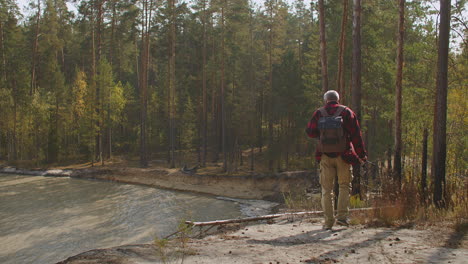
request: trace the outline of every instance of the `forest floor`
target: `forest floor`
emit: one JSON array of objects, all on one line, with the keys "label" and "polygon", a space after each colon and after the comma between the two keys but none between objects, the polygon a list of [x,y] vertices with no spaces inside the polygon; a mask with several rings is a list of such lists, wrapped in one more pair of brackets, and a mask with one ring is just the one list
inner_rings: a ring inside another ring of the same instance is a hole
[{"label": "forest floor", "polygon": [[468,248],[467,229],[465,224],[464,229],[456,231],[446,223],[433,226],[409,226],[389,228],[380,227],[374,228],[358,225],[347,227],[337,227],[330,231],[323,230],[321,218],[285,218],[274,222],[250,225],[237,225],[229,231],[225,230],[199,239],[176,239],[166,243],[131,245],[88,251],[64,260],[61,264],[104,263],[122,264],[139,263],[186,263],[223,264],[236,263],[240,264],[265,263],[283,264],[290,263],[403,263],[465,263],[468,258]]}]

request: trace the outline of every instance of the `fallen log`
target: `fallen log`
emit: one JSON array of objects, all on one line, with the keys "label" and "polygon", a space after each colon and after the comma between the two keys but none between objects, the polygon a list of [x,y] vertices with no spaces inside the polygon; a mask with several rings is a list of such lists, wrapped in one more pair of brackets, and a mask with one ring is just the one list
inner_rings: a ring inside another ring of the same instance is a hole
[{"label": "fallen log", "polygon": [[[267,220],[276,218],[285,217],[295,216],[318,215],[323,214],[323,211],[307,211],[305,212],[284,213],[278,214],[273,214],[255,217],[241,218],[237,219],[233,219],[219,220],[203,222],[196,222],[188,221],[184,222],[188,225],[195,226],[220,225],[246,222],[257,221]],[[348,211],[367,211],[381,209],[384,207],[374,208],[361,208],[351,209]]]}]

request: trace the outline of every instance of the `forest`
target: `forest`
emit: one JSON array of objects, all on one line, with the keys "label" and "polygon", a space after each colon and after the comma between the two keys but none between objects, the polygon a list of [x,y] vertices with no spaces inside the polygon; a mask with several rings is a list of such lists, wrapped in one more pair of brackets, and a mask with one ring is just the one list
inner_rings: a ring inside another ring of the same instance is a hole
[{"label": "forest", "polygon": [[[162,160],[171,168],[188,164],[221,164],[224,171],[232,173],[240,170],[269,172],[313,169],[317,166],[313,159],[316,142],[308,139],[304,131],[313,112],[323,104],[323,92],[332,88],[341,94],[341,103],[352,108],[359,116],[370,161],[386,171],[395,171],[401,182],[415,181],[426,187],[426,174],[437,170],[441,154],[444,177],[427,176],[429,180],[440,179],[445,186],[464,179],[467,171],[467,118],[462,115],[467,107],[468,62],[466,0],[445,1],[445,8],[436,1],[345,0],[341,1],[267,0],[263,2],[244,0],[198,0],[188,1],[166,0],[31,0],[26,13],[21,11],[15,0],[0,0],[0,159],[12,164],[28,164],[34,166],[72,162],[89,162],[103,164],[114,156],[137,158],[143,167],[153,160]],[[439,93],[439,55],[446,59],[446,90]],[[440,54],[440,41],[450,45],[445,56]]]}]

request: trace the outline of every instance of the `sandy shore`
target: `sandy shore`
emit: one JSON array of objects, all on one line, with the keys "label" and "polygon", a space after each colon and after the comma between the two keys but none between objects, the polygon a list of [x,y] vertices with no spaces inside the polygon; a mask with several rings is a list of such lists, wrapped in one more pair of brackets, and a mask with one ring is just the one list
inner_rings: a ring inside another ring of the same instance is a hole
[{"label": "sandy shore", "polygon": [[140,168],[120,166],[106,166],[99,167],[76,169],[62,169],[58,168],[46,170],[33,170],[19,169],[12,167],[1,168],[0,173],[18,174],[36,176],[72,177],[77,178],[95,179],[150,186],[175,190],[186,191],[243,199],[260,199],[274,201],[281,201],[283,198],[283,193],[291,191],[302,192],[308,189],[318,187],[318,177],[314,171],[299,171],[265,174],[231,175],[199,172],[195,173],[190,173],[182,172],[181,169],[170,169],[159,167]]},{"label": "sandy shore", "polygon": [[[107,249],[94,250],[71,257],[59,264],[104,263],[182,263],[204,263],[209,264],[250,263],[291,263],[426,263],[465,263],[468,258],[468,243],[466,233],[455,233],[453,229],[432,227],[428,229],[408,228],[393,229],[389,228],[365,228],[361,226],[356,226],[345,228],[336,228],[332,231],[326,231],[322,229],[321,219],[285,219],[279,220],[275,223],[238,226],[236,231],[225,232],[200,239],[191,239],[184,243],[176,241],[162,248],[150,244],[142,245],[130,245]],[[165,257],[165,262],[160,258]]]}]

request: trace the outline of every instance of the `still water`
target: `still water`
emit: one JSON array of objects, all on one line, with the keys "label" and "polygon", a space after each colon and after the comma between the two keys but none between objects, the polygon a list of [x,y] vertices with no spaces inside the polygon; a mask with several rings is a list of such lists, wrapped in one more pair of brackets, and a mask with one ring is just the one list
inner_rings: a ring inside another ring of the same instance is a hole
[{"label": "still water", "polygon": [[218,219],[236,218],[242,215],[238,204],[231,201],[220,200],[213,197],[117,183],[66,178],[42,177],[32,177],[0,174],[0,263],[54,263],[81,252],[97,248],[104,248],[126,244],[149,243],[157,236],[162,237],[173,232],[181,220],[186,219],[197,221],[204,221]]}]

